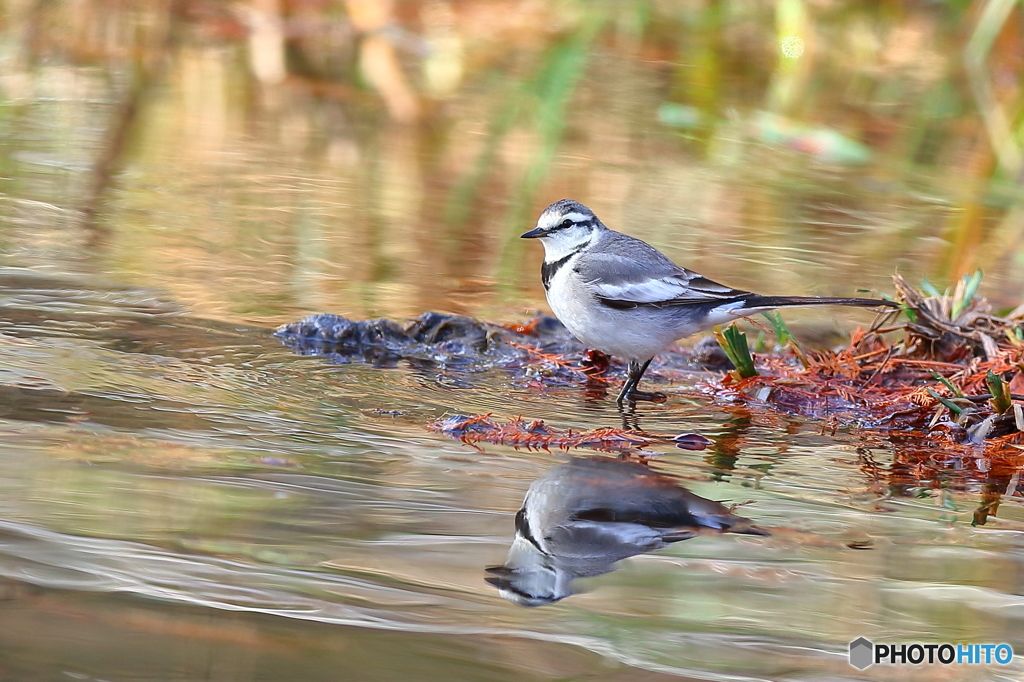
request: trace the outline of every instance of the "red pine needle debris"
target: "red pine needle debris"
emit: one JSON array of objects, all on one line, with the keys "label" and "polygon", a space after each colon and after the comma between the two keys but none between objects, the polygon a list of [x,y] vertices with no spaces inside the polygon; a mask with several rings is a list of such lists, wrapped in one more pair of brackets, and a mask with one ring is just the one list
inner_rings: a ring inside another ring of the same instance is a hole
[{"label": "red pine needle debris", "polygon": [[533,336],[537,334],[537,325],[544,319],[539,316],[523,324],[512,324],[498,325],[504,328],[515,333],[524,335]]},{"label": "red pine needle debris", "polygon": [[[874,472],[892,495],[897,490],[915,488],[962,489],[970,480],[992,489],[975,514],[974,523],[982,524],[997,511],[1000,495],[1024,496],[1024,485],[1018,486],[1024,464],[1024,329],[1024,304],[1005,317],[995,317],[986,301],[964,294],[966,278],[952,295],[925,297],[896,275],[896,291],[910,321],[901,327],[855,331],[848,346],[838,351],[806,354],[806,368],[794,354],[757,357],[760,375],[737,381],[731,374],[705,383],[704,388],[724,401],[826,419],[833,427],[844,421],[860,423],[866,439],[878,438],[878,447],[892,451],[893,462],[885,469],[866,461],[866,473]],[[991,372],[1010,388],[1011,406],[1003,414],[996,413],[988,381]],[[903,330],[903,338],[890,340],[885,333]]]},{"label": "red pine needle debris", "polygon": [[509,341],[508,344],[515,348],[526,351],[531,357],[544,364],[573,373],[585,378],[595,374],[603,372],[603,368],[597,365],[588,365],[580,366],[567,359],[562,355],[553,353],[547,353],[537,348]]},{"label": "red pine needle debris", "polygon": [[582,431],[562,430],[546,426],[542,420],[527,421],[519,417],[503,423],[493,420],[490,414],[477,415],[453,415],[430,423],[427,428],[472,445],[483,442],[533,450],[568,450],[574,448],[586,448],[609,452],[634,451],[654,443],[653,439],[642,436],[635,432],[613,428],[602,428]]}]

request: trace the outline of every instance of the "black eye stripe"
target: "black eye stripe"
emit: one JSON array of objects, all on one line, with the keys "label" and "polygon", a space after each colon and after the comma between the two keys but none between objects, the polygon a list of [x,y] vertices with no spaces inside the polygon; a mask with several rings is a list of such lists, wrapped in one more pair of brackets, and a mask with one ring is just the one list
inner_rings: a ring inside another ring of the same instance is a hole
[{"label": "black eye stripe", "polygon": [[545,230],[549,233],[575,227],[593,227],[593,219],[575,220],[569,218],[565,218]]},{"label": "black eye stripe", "polygon": [[583,226],[587,224],[587,222],[577,222],[567,218],[562,221],[549,229],[553,231],[565,229],[576,226]]}]

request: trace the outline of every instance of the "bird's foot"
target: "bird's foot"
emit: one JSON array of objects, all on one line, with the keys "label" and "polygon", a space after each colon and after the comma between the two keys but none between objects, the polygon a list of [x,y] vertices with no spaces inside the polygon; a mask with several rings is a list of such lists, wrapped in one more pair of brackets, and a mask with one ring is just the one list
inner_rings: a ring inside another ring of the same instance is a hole
[{"label": "bird's foot", "polygon": [[625,395],[625,400],[633,402],[642,401],[660,403],[666,402],[667,398],[666,394],[659,392],[637,391],[633,390]]}]

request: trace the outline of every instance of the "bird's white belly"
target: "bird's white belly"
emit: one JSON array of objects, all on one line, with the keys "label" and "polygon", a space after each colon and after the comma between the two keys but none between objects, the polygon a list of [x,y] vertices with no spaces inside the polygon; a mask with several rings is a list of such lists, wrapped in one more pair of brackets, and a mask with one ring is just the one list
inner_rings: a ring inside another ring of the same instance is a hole
[{"label": "bird's white belly", "polygon": [[615,310],[601,304],[582,286],[577,284],[570,278],[571,268],[568,263],[552,279],[547,299],[554,314],[574,336],[587,346],[620,358],[646,360],[663,350],[688,332],[679,333],[671,324],[659,324],[656,320],[652,320],[645,310]]}]

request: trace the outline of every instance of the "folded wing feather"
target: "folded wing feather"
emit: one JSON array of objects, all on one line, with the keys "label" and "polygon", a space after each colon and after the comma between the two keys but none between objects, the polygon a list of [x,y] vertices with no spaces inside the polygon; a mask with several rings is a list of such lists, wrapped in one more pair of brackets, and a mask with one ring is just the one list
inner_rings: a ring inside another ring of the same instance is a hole
[{"label": "folded wing feather", "polygon": [[676,265],[651,248],[652,253],[640,254],[644,258],[640,259],[621,253],[590,253],[576,263],[573,269],[580,275],[588,289],[600,300],[611,307],[628,308],[640,306],[672,306],[730,300],[749,295],[746,291],[734,289],[717,283],[698,274]]}]

